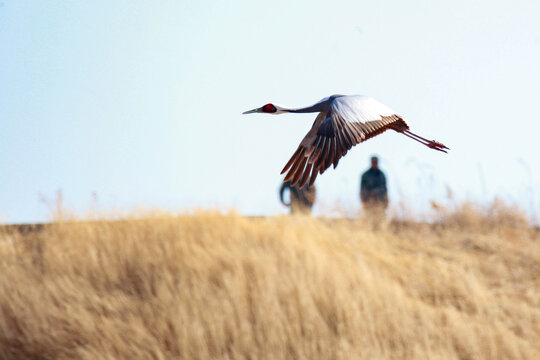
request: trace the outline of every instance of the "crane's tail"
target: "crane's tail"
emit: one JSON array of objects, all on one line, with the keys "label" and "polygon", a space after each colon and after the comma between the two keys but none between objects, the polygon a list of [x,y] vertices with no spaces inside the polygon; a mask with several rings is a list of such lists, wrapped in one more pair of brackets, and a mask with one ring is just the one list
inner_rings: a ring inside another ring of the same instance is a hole
[{"label": "crane's tail", "polygon": [[432,149],[447,153],[447,150],[451,150],[450,149],[441,143],[434,140],[428,140],[413,133],[408,130],[406,130],[402,131],[402,133],[410,138],[423,144],[427,146]]}]

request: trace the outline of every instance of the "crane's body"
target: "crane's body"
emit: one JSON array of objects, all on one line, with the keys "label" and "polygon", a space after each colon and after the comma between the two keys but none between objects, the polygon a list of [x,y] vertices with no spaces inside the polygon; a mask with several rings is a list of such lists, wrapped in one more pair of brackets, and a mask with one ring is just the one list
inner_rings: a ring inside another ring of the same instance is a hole
[{"label": "crane's body", "polygon": [[301,188],[309,181],[310,186],[314,183],[317,175],[322,173],[332,164],[336,167],[340,158],[344,156],[351,147],[389,129],[399,132],[435,150],[445,152],[449,150],[445,145],[433,140],[427,140],[409,131],[409,126],[396,112],[370,97],[361,95],[333,95],[319,101],[315,104],[304,108],[287,108],[269,103],[260,108],[244,112],[246,114],[259,112],[273,114],[319,112],[311,129],[304,138],[294,154],[282,170],[282,174],[288,171],[284,181],[291,181],[292,186],[297,185]]}]

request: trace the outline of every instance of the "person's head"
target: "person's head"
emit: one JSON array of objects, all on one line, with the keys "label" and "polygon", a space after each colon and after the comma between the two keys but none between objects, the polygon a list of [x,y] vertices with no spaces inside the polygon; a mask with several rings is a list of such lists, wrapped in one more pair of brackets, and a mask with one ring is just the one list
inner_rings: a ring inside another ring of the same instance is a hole
[{"label": "person's head", "polygon": [[371,168],[374,169],[378,169],[378,157],[376,156],[372,156],[371,159]]}]

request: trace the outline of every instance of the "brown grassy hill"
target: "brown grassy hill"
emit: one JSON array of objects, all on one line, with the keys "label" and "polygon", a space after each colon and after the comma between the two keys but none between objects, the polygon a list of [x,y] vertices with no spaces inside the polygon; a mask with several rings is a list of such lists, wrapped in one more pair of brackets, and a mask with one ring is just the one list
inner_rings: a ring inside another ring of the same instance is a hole
[{"label": "brown grassy hill", "polygon": [[258,219],[204,212],[182,217],[157,216],[144,220],[128,219],[112,222],[78,223],[56,223],[39,232],[23,235],[0,231],[0,359],[406,359],[540,359],[540,235],[524,222],[496,214],[484,218],[462,210],[459,214],[445,214],[440,225],[381,225],[376,228],[362,221],[328,220],[303,217],[277,217]]}]

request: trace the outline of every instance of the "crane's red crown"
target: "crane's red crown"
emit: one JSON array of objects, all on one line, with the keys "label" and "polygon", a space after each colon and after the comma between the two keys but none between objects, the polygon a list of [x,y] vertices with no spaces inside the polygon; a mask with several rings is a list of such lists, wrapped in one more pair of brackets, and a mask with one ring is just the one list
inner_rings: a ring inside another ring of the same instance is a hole
[{"label": "crane's red crown", "polygon": [[263,112],[268,113],[274,113],[278,110],[277,109],[273,104],[269,103],[262,107]]}]

